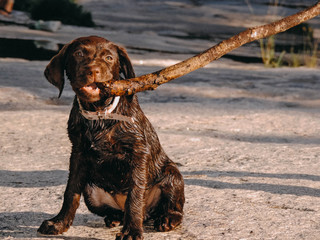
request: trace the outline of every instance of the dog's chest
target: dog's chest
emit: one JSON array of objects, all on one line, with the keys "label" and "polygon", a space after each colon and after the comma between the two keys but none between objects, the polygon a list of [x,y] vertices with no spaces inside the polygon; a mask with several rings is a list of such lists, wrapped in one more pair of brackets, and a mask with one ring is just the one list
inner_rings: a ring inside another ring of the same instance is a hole
[{"label": "dog's chest", "polygon": [[117,191],[125,192],[130,184],[128,181],[130,173],[130,169],[132,169],[133,147],[135,140],[134,134],[124,131],[120,124],[111,124],[107,121],[105,122],[91,122],[77,126],[72,129],[69,128],[70,139],[84,158],[88,174],[88,181],[108,191],[118,190]]}]

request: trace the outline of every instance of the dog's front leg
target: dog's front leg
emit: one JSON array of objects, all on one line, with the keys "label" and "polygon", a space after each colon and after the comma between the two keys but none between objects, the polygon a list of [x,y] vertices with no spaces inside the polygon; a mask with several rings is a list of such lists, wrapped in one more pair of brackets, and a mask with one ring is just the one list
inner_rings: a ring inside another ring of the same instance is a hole
[{"label": "dog's front leg", "polygon": [[139,240],[143,239],[143,222],[145,214],[145,195],[147,179],[146,168],[146,163],[147,163],[146,159],[140,159],[138,164],[134,168],[131,175],[132,179],[131,178],[132,186],[129,191],[125,205],[124,222],[123,228],[121,233],[117,234],[116,240]]},{"label": "dog's front leg", "polygon": [[70,160],[70,168],[69,177],[66,189],[64,195],[64,200],[63,205],[58,215],[51,219],[43,221],[43,222],[37,231],[41,234],[51,235],[55,235],[60,234],[68,230],[71,225],[72,225],[73,221],[76,211],[79,206],[81,193],[83,191],[84,185],[85,174],[85,170],[82,166],[84,165],[79,162],[81,161],[80,154],[76,154],[72,153]]}]

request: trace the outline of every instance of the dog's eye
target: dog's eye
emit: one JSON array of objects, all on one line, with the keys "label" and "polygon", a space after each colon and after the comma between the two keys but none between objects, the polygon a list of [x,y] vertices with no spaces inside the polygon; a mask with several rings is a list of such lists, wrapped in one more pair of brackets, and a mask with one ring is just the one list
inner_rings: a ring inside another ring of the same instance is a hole
[{"label": "dog's eye", "polygon": [[79,57],[83,57],[83,52],[80,50],[75,52],[75,56]]},{"label": "dog's eye", "polygon": [[113,59],[113,57],[112,56],[108,56],[104,59],[107,61],[112,61]]}]

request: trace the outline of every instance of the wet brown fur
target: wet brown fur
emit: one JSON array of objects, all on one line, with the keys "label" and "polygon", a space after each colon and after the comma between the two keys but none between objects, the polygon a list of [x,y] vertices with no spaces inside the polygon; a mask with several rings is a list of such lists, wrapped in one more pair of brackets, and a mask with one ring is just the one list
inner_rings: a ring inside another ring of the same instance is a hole
[{"label": "wet brown fur", "polygon": [[[154,228],[159,231],[168,231],[179,225],[182,220],[184,200],[184,186],[183,179],[175,164],[166,155],[159,142],[156,132],[140,108],[136,94],[131,96],[122,96],[114,112],[134,118],[134,123],[115,120],[87,120],[79,112],[79,104],[75,97],[68,123],[68,135],[73,147],[70,159],[69,176],[62,207],[58,215],[51,219],[44,221],[38,230],[39,233],[55,235],[65,232],[72,224],[82,193],[89,210],[96,214],[105,218],[106,226],[111,227],[123,224],[122,232],[116,235],[116,239],[143,239],[143,221],[150,218],[154,219]],[[45,70],[45,74],[49,82],[59,88],[61,94],[64,84],[64,70],[65,70],[71,85],[84,108],[91,111],[103,110],[112,100],[112,96],[105,96],[101,83],[115,79],[136,77],[135,76],[129,57],[124,49],[103,38],[91,36],[77,39],[66,45],[51,61]],[[88,85],[99,88],[100,91],[98,95],[93,92],[82,90]]]}]

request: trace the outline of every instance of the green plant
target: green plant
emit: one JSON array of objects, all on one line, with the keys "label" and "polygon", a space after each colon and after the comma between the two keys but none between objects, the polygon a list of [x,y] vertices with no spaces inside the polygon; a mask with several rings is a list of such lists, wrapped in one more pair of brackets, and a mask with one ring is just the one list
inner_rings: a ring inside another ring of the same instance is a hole
[{"label": "green plant", "polygon": [[317,66],[318,48],[318,43],[315,41],[314,36],[314,32],[313,28],[306,23],[302,25],[303,47],[303,55],[304,65],[311,68],[315,68]]},{"label": "green plant", "polygon": [[318,63],[318,43],[315,42],[313,46],[313,50],[309,53],[311,54],[305,56],[305,65],[308,67],[312,68],[316,68]]},{"label": "green plant", "polygon": [[314,33],[313,28],[308,25],[307,23],[304,23],[290,30],[290,32],[302,37],[303,47],[299,49],[295,49],[291,46],[291,60],[289,61],[289,65],[293,67],[305,66],[308,67],[313,68],[317,67],[318,57],[318,44],[316,40],[314,39],[313,34]]},{"label": "green plant", "polygon": [[312,50],[304,51],[297,53],[295,53],[292,49],[291,54],[291,58],[289,64],[292,67],[296,67],[305,66],[311,68],[316,68],[318,64],[318,45],[319,44],[315,43]]},{"label": "green plant", "polygon": [[262,40],[261,38],[260,43],[261,54],[262,60],[263,62],[266,67],[281,67],[283,63],[283,58],[285,54],[285,51],[282,51],[280,55],[278,57],[275,50],[275,37],[274,35]]},{"label": "green plant", "polygon": [[[310,27],[308,23],[303,23],[299,25],[288,30],[285,34],[288,34],[287,41],[285,44],[276,44],[275,37],[276,36],[272,36],[266,39],[260,41],[261,56],[263,62],[266,67],[279,67],[284,65],[294,67],[304,66],[313,68],[317,66],[318,54],[318,43],[315,41],[312,27]],[[279,6],[284,3],[278,0],[277,0],[270,0],[269,3],[270,6],[268,10],[268,15],[281,15]],[[286,51],[290,51],[290,55],[285,58]],[[246,0],[249,7],[249,0]],[[278,54],[277,55],[277,51],[282,53]],[[290,46],[290,41],[291,43],[291,49]]]},{"label": "green plant", "polygon": [[301,66],[300,55],[295,53],[293,50],[293,47],[291,50],[291,59],[289,61],[289,66],[294,67],[299,67]]}]

